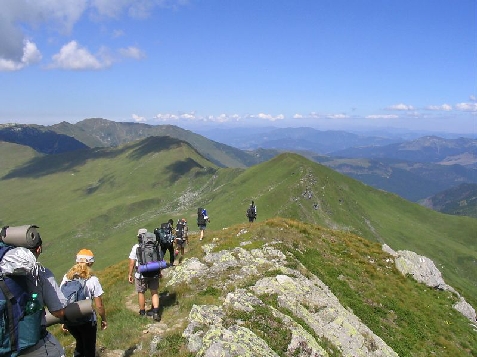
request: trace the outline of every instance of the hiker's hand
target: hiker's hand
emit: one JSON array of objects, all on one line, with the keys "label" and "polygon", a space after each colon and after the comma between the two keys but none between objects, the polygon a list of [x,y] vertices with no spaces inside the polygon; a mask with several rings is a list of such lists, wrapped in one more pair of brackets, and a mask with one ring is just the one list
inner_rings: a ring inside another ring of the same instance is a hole
[{"label": "hiker's hand", "polygon": [[105,330],[106,329],[108,324],[107,325],[107,321],[102,320],[101,323],[101,330]]},{"label": "hiker's hand", "polygon": [[132,284],[134,280],[133,281],[133,277],[130,273],[128,276],[128,281],[131,285]]},{"label": "hiker's hand", "polygon": [[61,324],[61,328],[63,332],[69,333],[69,331],[66,327],[65,324]]}]

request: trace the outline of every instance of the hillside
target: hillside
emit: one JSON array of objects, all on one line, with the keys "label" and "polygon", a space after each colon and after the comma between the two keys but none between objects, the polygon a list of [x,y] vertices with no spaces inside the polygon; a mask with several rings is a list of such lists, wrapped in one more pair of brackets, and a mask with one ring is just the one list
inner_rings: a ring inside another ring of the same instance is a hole
[{"label": "hillside", "polygon": [[38,125],[12,124],[0,124],[0,141],[8,142],[28,146],[40,153],[49,154],[54,154],[77,150],[86,148],[87,146],[81,142],[69,136],[57,133],[42,126]]},{"label": "hillside", "polygon": [[[475,140],[465,138],[453,139],[445,139],[433,136],[423,137],[410,141],[404,141],[395,135],[361,135],[340,131],[320,131],[310,128],[269,128],[219,129],[203,132],[207,137],[218,141],[210,140],[203,136],[173,125],[151,125],[127,122],[116,122],[99,118],[83,120],[75,124],[64,122],[47,127],[36,125],[17,125],[9,124],[0,126],[0,133],[8,132],[8,141],[29,146],[42,153],[53,153],[70,151],[79,149],[73,143],[95,147],[115,147],[151,136],[168,136],[188,142],[203,156],[220,167],[234,167],[245,168],[269,160],[285,150],[290,150],[323,164],[373,187],[397,194],[406,199],[416,202],[463,183],[476,183],[475,150]],[[346,158],[334,156],[321,156],[316,154],[322,152],[334,152],[334,155],[350,155]],[[65,137],[72,144],[64,145]],[[408,161],[412,159],[425,161]],[[243,151],[236,148],[249,150]]]},{"label": "hillside", "polygon": [[402,197],[411,201],[416,202],[425,198],[432,196],[464,182],[469,183],[477,183],[477,172],[475,168],[471,168],[457,164],[449,165],[444,165],[431,163],[413,162],[393,159],[339,158],[311,155],[310,158],[339,172],[362,182],[373,187],[397,194]]},{"label": "hillside", "polygon": [[279,216],[293,219],[355,234],[375,242],[386,243],[395,249],[407,249],[429,257],[442,269],[445,279],[471,302],[477,294],[475,282],[477,253],[476,244],[477,220],[466,217],[454,217],[438,213],[402,199],[396,195],[377,190],[295,154],[283,154],[273,159],[246,169],[219,168],[208,161],[187,143],[170,137],[152,137],[115,148],[100,148],[36,158],[27,163],[4,174],[0,181],[0,188],[3,194],[1,224],[15,225],[33,223],[40,226],[45,237],[45,253],[42,259],[58,273],[66,271],[76,250],[88,246],[103,257],[97,268],[103,268],[127,256],[139,225],[152,229],[169,218],[185,217],[190,222],[195,222],[195,214],[197,206],[206,206],[211,216],[210,229],[217,230],[245,221],[245,210],[252,198],[257,203],[259,221]]},{"label": "hillside", "polygon": [[6,173],[23,165],[33,159],[43,156],[37,152],[33,149],[29,147],[13,143],[6,142],[0,141],[0,168],[2,169],[2,173]]},{"label": "hillside", "polygon": [[477,184],[462,184],[454,188],[446,190],[419,202],[426,207],[448,214],[466,216],[477,218]]},{"label": "hillside", "polygon": [[[330,230],[321,226],[280,218],[260,222],[234,225],[220,230],[209,231],[204,241],[199,242],[195,234],[190,236],[185,259],[181,265],[163,270],[160,288],[161,323],[139,317],[133,286],[126,283],[127,259],[97,273],[106,291],[105,305],[108,312],[108,330],[98,332],[98,345],[102,357],[126,355],[131,356],[159,355],[163,357],[208,356],[405,356],[423,357],[432,356],[474,356],[477,352],[477,326],[454,309],[458,299],[449,292],[430,288],[399,272],[392,256],[382,250],[380,245],[346,232]],[[65,346],[71,346],[72,338],[57,329],[51,328]]]},{"label": "hillside", "polygon": [[276,152],[267,152],[263,150],[254,152],[246,152],[224,144],[219,142],[210,140],[200,135],[173,125],[151,125],[139,123],[123,122],[116,122],[104,119],[96,118],[91,119],[86,119],[74,124],[70,124],[65,122],[51,126],[51,129],[58,133],[71,136],[91,147],[114,147],[123,145],[128,143],[134,141],[152,136],[167,136],[188,142],[190,144],[207,159],[219,166],[224,167],[247,167],[266,160],[276,155]]}]

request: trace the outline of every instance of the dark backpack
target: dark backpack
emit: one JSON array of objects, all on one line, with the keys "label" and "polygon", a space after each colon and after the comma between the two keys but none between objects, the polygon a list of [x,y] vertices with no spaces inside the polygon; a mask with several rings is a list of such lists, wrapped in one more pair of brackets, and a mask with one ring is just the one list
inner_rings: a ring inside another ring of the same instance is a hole
[{"label": "dark backpack", "polygon": [[247,210],[247,217],[252,218],[256,218],[256,210],[254,205],[250,205],[248,209]]},{"label": "dark backpack", "polygon": [[172,226],[168,223],[162,223],[160,227],[155,229],[154,232],[156,236],[157,241],[158,240],[161,247],[166,248],[173,244],[174,237],[172,233]]},{"label": "dark backpack", "polygon": [[[23,350],[37,344],[41,337],[42,326],[41,325],[42,309],[30,315],[25,315],[25,308],[31,294],[28,292],[26,275],[7,275],[0,271],[0,356],[15,357]],[[15,248],[0,242],[0,261],[8,251]]]},{"label": "dark backpack", "polygon": [[206,220],[204,214],[204,208],[200,207],[199,206],[197,213],[197,224],[200,225],[204,225],[206,224]]},{"label": "dark backpack", "polygon": [[[145,266],[152,263],[158,262],[162,259],[158,240],[155,233],[147,232],[140,237],[140,241],[137,250],[137,255],[138,265],[141,266]],[[140,273],[145,277],[154,277],[159,275],[159,270],[149,271]],[[138,267],[138,270],[141,270],[140,267]]]},{"label": "dark backpack", "polygon": [[176,226],[176,238],[182,239],[181,240],[186,238],[185,235],[185,229],[186,225],[184,222],[180,221],[179,221]]},{"label": "dark backpack", "polygon": [[[61,287],[61,290],[67,300],[67,304],[76,302],[87,299],[86,290],[86,280],[81,278],[74,278],[76,279],[66,281]],[[93,314],[86,316],[82,317],[74,321],[67,321],[65,324],[68,326],[75,326],[84,324],[93,320]]]}]

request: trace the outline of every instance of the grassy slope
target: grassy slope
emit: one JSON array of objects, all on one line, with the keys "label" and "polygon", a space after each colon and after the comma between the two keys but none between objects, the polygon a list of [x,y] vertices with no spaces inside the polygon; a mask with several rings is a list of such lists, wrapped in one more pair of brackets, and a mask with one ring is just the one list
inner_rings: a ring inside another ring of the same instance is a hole
[{"label": "grassy slope", "polygon": [[386,243],[395,249],[407,249],[432,258],[442,271],[447,282],[464,293],[465,297],[475,305],[477,268],[473,262],[477,259],[476,247],[477,219],[447,216],[422,207],[385,192],[379,191],[295,154],[283,154],[269,161],[246,169],[219,169],[201,156],[186,143],[170,138],[149,138],[117,148],[86,150],[80,153],[50,156],[36,159],[29,165],[10,172],[0,182],[3,195],[3,204],[9,203],[9,209],[1,217],[2,223],[11,225],[33,223],[40,225],[46,244],[43,259],[58,274],[66,271],[79,248],[88,247],[101,257],[98,268],[113,264],[127,256],[138,228],[144,226],[150,230],[169,218],[187,217],[192,230],[196,229],[195,214],[197,206],[206,206],[211,218],[209,229],[217,230],[245,221],[245,210],[252,198],[258,204],[258,220],[281,216],[350,232],[381,243]]},{"label": "grassy slope", "polygon": [[[139,226],[147,225],[150,229],[167,219],[171,210],[171,202],[177,200],[192,185],[196,191],[209,180],[210,176],[207,167],[213,172],[215,167],[195,152],[189,145],[174,139],[160,140],[156,138],[150,138],[143,141],[130,144],[118,149],[103,149],[87,150],[82,153],[50,156],[46,160],[34,160],[30,166],[16,172],[12,170],[0,183],[3,192],[7,192],[3,203],[9,202],[9,210],[1,215],[2,224],[16,225],[34,223],[39,225],[45,242],[45,253],[42,258],[50,264],[56,273],[63,271],[69,266],[75,253],[82,247],[89,247],[104,257],[103,264],[112,264],[128,254]],[[32,167],[36,169],[36,174],[30,177]]]},{"label": "grassy slope", "polygon": [[[445,215],[425,208],[405,200],[396,195],[377,190],[319,165],[311,164],[308,160],[293,154],[285,154],[277,158],[251,168],[235,179],[227,191],[232,193],[221,199],[220,207],[228,202],[234,205],[246,204],[244,197],[254,198],[258,205],[259,218],[269,218],[278,215],[348,231],[381,243],[386,243],[396,250],[401,249],[411,250],[431,258],[442,271],[447,282],[465,293],[467,298],[471,298],[477,294],[476,280],[477,270],[474,262],[477,257],[477,219]],[[313,208],[316,203],[318,209]]]},{"label": "grassy slope", "polygon": [[12,143],[0,141],[0,167],[3,174],[21,166],[29,161],[34,158],[43,156],[37,152],[29,147]]},{"label": "grassy slope", "polygon": [[[250,224],[246,223],[234,225],[225,230],[210,231],[204,242],[199,242],[193,234],[186,250],[186,258],[203,256],[202,246],[214,241],[217,246],[214,251],[241,247],[248,250],[260,247],[267,242],[282,241],[278,247],[287,254],[288,266],[305,274],[304,269],[320,278],[340,300],[341,304],[354,312],[372,331],[378,335],[401,356],[425,357],[430,356],[450,356],[457,357],[475,355],[477,351],[477,336],[467,320],[450,306],[457,300],[447,292],[431,290],[398,272],[387,254],[382,251],[380,245],[346,232],[330,230],[316,225],[280,218]],[[132,286],[126,283],[127,261],[123,260],[117,264],[97,273],[106,291],[105,304],[108,312],[109,328],[98,333],[98,345],[109,350],[118,349],[128,350],[133,356],[148,356],[150,352],[147,346],[141,350],[135,349],[135,345],[149,346],[155,335],[141,333],[151,321],[140,318],[136,312],[123,308],[131,298],[135,302]],[[217,288],[227,276],[217,275],[171,288],[165,288],[168,271],[160,286],[162,313],[162,321],[168,328],[161,336],[159,347],[163,357],[192,356],[187,351],[182,336],[191,307],[195,304],[220,305],[228,292]],[[278,336],[269,324],[251,324],[241,315],[241,322],[260,336]],[[263,276],[275,276],[279,271],[268,271],[229,289],[246,288]],[[267,342],[281,356],[285,355],[281,349],[288,341],[272,337]],[[63,334],[57,326],[53,331],[65,346],[72,346],[72,337]],[[273,303],[274,296],[268,296],[267,303]],[[250,246],[241,244],[250,240]],[[285,309],[282,313],[294,315]],[[329,350],[331,356],[338,356]],[[166,296],[175,298],[166,300]],[[306,327],[306,320],[301,324]]]},{"label": "grassy slope", "polygon": [[[173,125],[151,125],[139,123],[122,122],[116,122],[98,118],[96,119],[86,119],[75,124],[61,123],[50,127],[54,130],[59,133],[71,136],[91,147],[99,147],[120,146],[132,141],[152,136],[167,136],[188,142],[202,154],[203,156],[217,165],[224,167],[247,167],[259,161],[252,155],[243,151],[208,139],[191,131],[183,129]],[[102,137],[95,137],[95,133],[101,133]]]}]

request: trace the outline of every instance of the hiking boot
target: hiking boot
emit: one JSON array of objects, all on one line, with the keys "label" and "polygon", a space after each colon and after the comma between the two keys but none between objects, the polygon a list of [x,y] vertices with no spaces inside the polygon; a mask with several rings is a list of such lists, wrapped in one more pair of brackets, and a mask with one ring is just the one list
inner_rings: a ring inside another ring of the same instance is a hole
[{"label": "hiking boot", "polygon": [[161,321],[161,318],[158,312],[154,312],[153,315],[153,320],[157,322]]},{"label": "hiking boot", "polygon": [[147,316],[153,316],[154,312],[152,309],[150,311],[149,309],[146,313]]},{"label": "hiking boot", "polygon": [[144,310],[140,310],[139,313],[140,316],[146,316],[146,311]]}]

